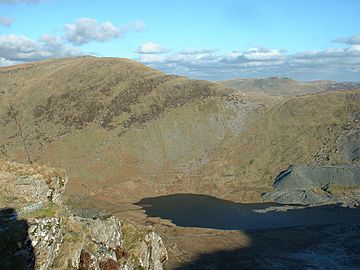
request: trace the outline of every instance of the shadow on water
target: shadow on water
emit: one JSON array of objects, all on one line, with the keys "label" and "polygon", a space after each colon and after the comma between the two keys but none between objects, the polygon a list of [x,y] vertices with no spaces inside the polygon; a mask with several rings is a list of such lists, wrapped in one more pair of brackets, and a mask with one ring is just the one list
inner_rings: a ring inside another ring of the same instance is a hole
[{"label": "shadow on water", "polygon": [[360,253],[360,224],[343,224],[339,225],[317,225],[289,228],[274,229],[251,231],[246,232],[250,241],[248,246],[229,250],[222,250],[201,254],[191,260],[177,267],[172,270],[208,270],[212,269],[231,270],[239,269],[244,270],[252,270],[289,269],[293,270],[318,269],[346,269],[351,270],[360,269],[360,258],[358,254]]},{"label": "shadow on water", "polygon": [[5,270],[9,269],[24,270],[30,270],[34,269],[35,265],[35,256],[33,248],[28,233],[29,226],[26,220],[19,220],[17,214],[15,210],[11,208],[2,208],[0,211],[0,268]]}]

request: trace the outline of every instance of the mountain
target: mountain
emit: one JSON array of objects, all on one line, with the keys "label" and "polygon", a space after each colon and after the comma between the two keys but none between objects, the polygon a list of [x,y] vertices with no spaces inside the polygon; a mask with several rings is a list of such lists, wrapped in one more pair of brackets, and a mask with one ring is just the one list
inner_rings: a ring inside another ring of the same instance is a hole
[{"label": "mountain", "polygon": [[132,203],[145,197],[178,193],[200,193],[241,202],[260,202],[262,193],[270,190],[277,174],[292,164],[337,164],[358,162],[347,157],[355,149],[351,142],[359,133],[360,91],[354,90],[331,91],[318,94],[287,98],[239,91],[220,84],[167,75],[131,60],[111,58],[80,57],[76,58],[49,60],[34,63],[0,68],[0,122],[2,127],[0,135],[0,157],[4,159],[64,168],[71,179],[66,191],[66,199],[73,205],[95,206],[117,212],[128,209]]},{"label": "mountain", "polygon": [[[149,258],[149,250],[155,248],[156,238],[144,238],[154,229],[161,234],[169,254],[168,269],[189,269],[213,266],[254,269],[256,265],[265,265],[269,268],[287,268],[300,265],[331,265],[326,261],[332,254],[338,254],[338,265],[358,265],[357,261],[349,262],[357,245],[350,241],[358,236],[358,225],[294,228],[253,232],[225,231],[178,227],[167,220],[145,216],[143,209],[133,204],[143,198],[178,193],[205,194],[238,202],[259,202],[268,201],[309,204],[324,203],[324,199],[350,206],[359,205],[358,168],[360,157],[360,91],[351,86],[330,82],[315,82],[317,91],[297,88],[300,83],[286,79],[268,79],[277,82],[259,91],[240,90],[221,84],[165,74],[128,59],[83,57],[42,61],[34,63],[0,68],[0,159],[9,160],[0,163],[0,181],[28,184],[13,187],[6,192],[0,192],[1,207],[14,208],[1,213],[8,217],[27,206],[23,200],[15,201],[10,195],[16,195],[15,188],[33,187],[35,179],[45,179],[39,187],[44,187],[48,176],[64,175],[62,171],[47,169],[42,165],[64,169],[69,177],[65,192],[61,193],[62,203],[66,208],[59,212],[57,206],[32,213],[53,217],[60,213],[73,232],[88,232],[103,209],[124,221],[121,232],[127,238],[130,258]],[[84,252],[81,258],[81,250],[75,244],[67,254],[65,245],[62,254],[73,255],[84,263],[101,253]],[[75,243],[89,244],[98,249],[98,240],[87,242],[92,232],[73,239]],[[279,95],[269,94],[270,89],[279,89]],[[344,250],[341,245],[344,241],[349,243],[349,249]],[[39,217],[30,216],[29,227]],[[29,165],[13,165],[12,161],[23,162]],[[101,217],[113,224],[108,214]],[[89,219],[86,226],[77,219]],[[301,254],[309,259],[293,259]],[[346,185],[341,185],[343,175],[346,179]],[[96,263],[104,262],[100,257],[96,257]],[[132,223],[147,225],[138,227]],[[67,266],[74,257],[68,258]]]},{"label": "mountain", "polygon": [[219,81],[223,85],[237,89],[244,92],[250,92],[265,93],[270,95],[289,96],[303,95],[335,90],[360,90],[360,83],[343,82],[329,81],[320,81],[304,82],[293,80],[289,78],[285,77],[270,77],[268,78],[261,78],[235,79],[231,80]]},{"label": "mountain", "polygon": [[[248,106],[255,107],[252,101],[247,101],[243,94],[214,83],[192,80],[182,77],[167,75],[127,59],[82,57],[77,58],[43,61],[37,63],[0,68],[1,91],[0,116],[2,128],[0,136],[0,153],[2,158],[24,162],[46,164],[50,166],[64,168],[73,180],[69,185],[67,191],[78,196],[87,195],[98,195],[102,197],[109,193],[122,200],[139,198],[160,192],[166,193],[174,190],[195,192],[199,184],[198,176],[203,167],[209,162],[210,155],[225,138],[225,130],[234,121],[238,121],[232,129],[236,132],[242,128],[242,111],[247,111]],[[116,188],[121,193],[112,192]]]}]

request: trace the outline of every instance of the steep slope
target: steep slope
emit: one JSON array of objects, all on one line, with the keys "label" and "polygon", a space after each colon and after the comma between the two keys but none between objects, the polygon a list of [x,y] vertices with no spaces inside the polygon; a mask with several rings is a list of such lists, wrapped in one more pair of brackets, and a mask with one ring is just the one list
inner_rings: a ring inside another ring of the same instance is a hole
[{"label": "steep slope", "polygon": [[201,193],[237,201],[247,202],[260,201],[262,193],[270,190],[276,176],[291,164],[329,164],[356,163],[360,110],[360,91],[339,91],[288,98],[254,94],[247,94],[214,83],[167,75],[130,60],[107,58],[82,57],[78,58],[51,60],[0,69],[0,121],[2,128],[0,132],[0,154],[2,158],[65,168],[71,179],[66,192],[68,199],[73,205],[86,206],[92,205],[120,213],[129,209],[130,204],[145,197],[178,193]]},{"label": "steep slope", "polygon": [[268,77],[270,78],[254,79],[238,79],[222,81],[218,82],[228,87],[232,87],[241,91],[246,92],[265,93],[270,95],[289,96],[303,95],[335,90],[351,90],[360,89],[360,83],[342,83],[334,81],[320,81],[304,82],[293,80],[289,78],[283,77]]},{"label": "steep slope", "polygon": [[38,163],[65,168],[73,180],[68,187],[68,193],[78,195],[95,195],[108,199],[112,196],[114,201],[128,201],[159,193],[184,192],[198,192],[200,179],[213,153],[231,133],[238,134],[244,127],[245,117],[249,112],[257,107],[259,102],[233,90],[205,81],[196,81],[181,77],[167,75],[132,61],[124,59],[83,57],[69,59],[51,60],[30,64],[1,68],[0,77],[1,82],[0,119],[2,127],[0,137],[0,153],[3,158],[31,163]]}]

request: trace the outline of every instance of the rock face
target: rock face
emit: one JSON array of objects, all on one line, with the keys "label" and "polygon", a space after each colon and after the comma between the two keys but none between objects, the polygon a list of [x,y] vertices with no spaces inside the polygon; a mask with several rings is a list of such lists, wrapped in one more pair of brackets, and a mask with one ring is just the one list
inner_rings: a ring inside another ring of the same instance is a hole
[{"label": "rock face", "polygon": [[[279,203],[292,204],[302,204],[306,205],[310,204],[329,203],[337,203],[359,205],[359,200],[354,197],[349,197],[350,193],[360,189],[360,167],[355,165],[320,166],[302,166],[291,166],[286,170],[282,172],[277,176],[273,185],[273,191],[263,194],[264,199]],[[338,191],[342,191],[340,196]],[[341,196],[345,194],[349,196]]]},{"label": "rock face", "polygon": [[116,217],[97,215],[89,218],[72,214],[81,212],[81,210],[72,211],[62,204],[61,196],[66,184],[67,179],[63,171],[34,165],[21,165],[9,162],[0,161],[0,261],[2,269],[115,269],[144,269],[161,270],[167,259],[167,253],[161,238],[150,228],[132,225],[119,221]]}]

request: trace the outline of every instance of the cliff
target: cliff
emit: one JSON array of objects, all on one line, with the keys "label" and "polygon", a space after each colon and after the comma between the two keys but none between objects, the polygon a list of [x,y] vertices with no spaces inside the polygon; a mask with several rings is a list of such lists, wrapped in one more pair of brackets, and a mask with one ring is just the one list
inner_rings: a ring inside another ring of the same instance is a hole
[{"label": "cliff", "polygon": [[0,264],[3,269],[109,269],[151,269],[155,270],[163,269],[163,265],[167,259],[167,253],[160,236],[155,233],[151,227],[136,226],[100,212],[80,210],[74,211],[65,206],[62,201],[62,196],[67,180],[65,173],[61,170],[34,165],[24,165],[0,160]]}]

